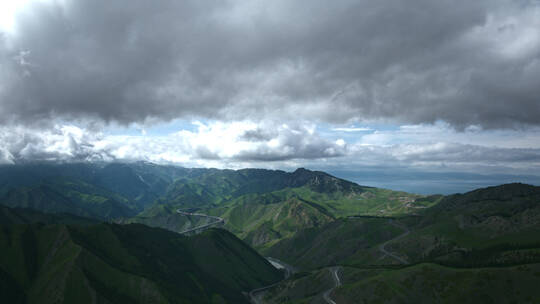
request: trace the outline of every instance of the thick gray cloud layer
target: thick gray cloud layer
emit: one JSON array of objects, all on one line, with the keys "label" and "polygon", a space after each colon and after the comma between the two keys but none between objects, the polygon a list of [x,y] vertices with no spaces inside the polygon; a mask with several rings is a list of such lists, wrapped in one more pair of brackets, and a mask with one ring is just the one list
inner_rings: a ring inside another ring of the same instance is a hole
[{"label": "thick gray cloud layer", "polygon": [[67,119],[87,118],[125,123],[195,117],[225,120],[250,118],[291,119],[298,117],[335,123],[358,120],[382,120],[400,123],[428,123],[443,119],[458,128],[474,125],[490,128],[502,128],[540,124],[540,8],[537,1],[462,0],[298,1],[159,1],[133,0],[127,1],[82,0],[74,1],[35,3],[18,15],[16,31],[0,39],[0,117],[3,121],[34,122],[56,117]]}]

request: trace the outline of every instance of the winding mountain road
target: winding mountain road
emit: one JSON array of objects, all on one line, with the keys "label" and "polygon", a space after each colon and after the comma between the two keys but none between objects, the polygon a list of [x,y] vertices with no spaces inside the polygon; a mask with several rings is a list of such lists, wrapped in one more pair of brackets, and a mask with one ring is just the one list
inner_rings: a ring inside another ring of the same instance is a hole
[{"label": "winding mountain road", "polygon": [[323,297],[325,301],[329,304],[337,304],[335,301],[330,298],[330,294],[338,287],[341,286],[341,282],[339,277],[338,272],[340,269],[339,265],[328,269],[330,272],[334,281],[335,285],[335,286],[327,290],[323,293]]},{"label": "winding mountain road", "polygon": [[[212,219],[215,221],[206,224],[185,230],[178,233],[183,234],[199,230],[208,228],[215,225],[225,223],[225,221],[223,218],[200,213],[195,213],[182,211],[180,208],[175,211],[179,214],[187,216],[197,216]],[[291,266],[274,258],[268,257],[266,258],[276,269],[285,269],[285,278],[283,279],[288,279],[296,270]],[[261,292],[275,286],[282,282],[280,281],[273,284],[259,288],[253,290],[248,293],[250,299],[252,303],[257,304],[262,304],[261,296],[263,295]]]},{"label": "winding mountain road", "polygon": [[[254,304],[263,304],[262,299],[262,292],[275,286],[283,281],[280,281],[273,284],[259,288],[253,290],[249,292],[249,297],[250,301]],[[271,257],[266,258],[276,269],[285,269],[285,276],[284,280],[288,279],[296,270],[291,266],[283,262]]]},{"label": "winding mountain road", "polygon": [[391,252],[387,251],[385,247],[390,243],[406,236],[410,233],[410,230],[406,227],[395,224],[392,220],[389,220],[389,223],[394,226],[405,230],[406,231],[402,234],[398,236],[383,243],[379,246],[379,252],[380,250],[383,254],[383,255],[380,259],[384,258],[385,256],[389,256],[400,262],[402,264],[410,264],[406,260],[398,256]]},{"label": "winding mountain road", "polygon": [[198,213],[194,213],[182,211],[181,209],[176,209],[177,213],[187,216],[197,216],[207,218],[215,220],[214,221],[203,225],[188,229],[178,233],[183,234],[184,234],[199,230],[208,228],[215,225],[225,223],[225,219],[216,216],[212,216],[204,214]]},{"label": "winding mountain road", "polygon": [[[212,222],[199,226],[182,231],[181,234],[185,234],[191,232],[208,228],[212,226],[225,223],[224,219],[220,217],[199,213],[186,212],[179,209],[175,211],[181,215],[190,216],[195,216],[202,217],[214,220]],[[403,264],[410,264],[406,260],[387,250],[386,251],[386,246],[390,243],[406,236],[411,232],[407,227],[398,225],[389,219],[389,223],[394,226],[405,230],[404,233],[381,244],[378,249],[383,253],[382,259],[387,255]],[[335,266],[328,269],[334,281],[335,285],[323,293],[323,299],[329,304],[337,304],[330,296],[333,291],[341,285],[341,281],[339,277],[340,266]],[[262,292],[279,284],[282,281],[280,281],[273,284],[252,290],[248,294],[250,301],[255,304],[262,304],[262,297],[264,293]],[[296,271],[293,267],[274,258],[268,257],[266,258],[276,268],[285,270],[285,279],[287,279]]]},{"label": "winding mountain road", "polygon": [[266,258],[275,268],[280,269],[284,269],[285,271],[285,278],[283,279],[288,279],[292,274],[296,272],[296,270],[294,267],[279,260],[271,257],[266,257]]},{"label": "winding mountain road", "polygon": [[[403,233],[396,237],[387,241],[380,245],[378,249],[383,253],[382,259],[386,256],[393,258],[403,264],[410,264],[406,260],[387,250],[386,251],[386,246],[390,243],[406,236],[411,232],[407,227],[399,225],[395,223],[391,220],[389,220],[389,223],[394,226],[405,230]],[[330,272],[335,283],[335,286],[327,290],[323,294],[323,299],[329,304],[338,304],[333,300],[332,300],[330,296],[333,291],[341,285],[341,281],[339,277],[339,272],[340,268],[339,266],[329,267],[328,269]]]}]

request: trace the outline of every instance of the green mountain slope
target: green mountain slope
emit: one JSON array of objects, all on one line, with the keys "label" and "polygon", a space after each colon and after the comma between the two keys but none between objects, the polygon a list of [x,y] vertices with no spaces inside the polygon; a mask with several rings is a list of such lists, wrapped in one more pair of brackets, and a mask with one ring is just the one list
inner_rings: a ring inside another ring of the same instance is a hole
[{"label": "green mountain slope", "polygon": [[[225,227],[242,239],[258,249],[268,248],[277,242],[291,237],[296,233],[305,229],[315,227],[320,227],[338,218],[355,215],[387,215],[413,213],[418,210],[415,206],[421,204],[414,201],[421,196],[375,188],[365,188],[360,192],[343,192],[334,187],[335,192],[317,192],[304,185],[297,188],[287,188],[271,192],[246,194],[215,205],[202,207],[202,212],[221,217],[225,219],[226,223]],[[131,220],[176,231],[183,231],[190,219],[176,215],[176,209],[187,207],[182,204],[169,203],[163,199]],[[423,201],[422,203],[431,204],[432,202]]]},{"label": "green mountain slope", "polygon": [[132,164],[114,163],[108,164],[97,170],[91,178],[91,182],[99,187],[103,188],[123,196],[135,205],[139,211],[143,209],[165,193],[173,181],[187,174],[187,169],[170,166],[160,166],[149,163],[138,162]]},{"label": "green mountain slope", "polygon": [[334,193],[339,192],[348,195],[360,194],[369,187],[363,187],[351,182],[334,177],[323,172],[306,170],[301,168],[291,173],[278,170],[250,169],[236,170],[225,170],[209,169],[202,174],[191,178],[183,178],[178,180],[170,186],[164,198],[168,202],[186,207],[204,207],[210,205],[216,205],[249,194],[259,194],[268,193],[283,189],[304,187],[308,190],[319,193]]},{"label": "green mountain slope", "polygon": [[227,221],[225,227],[236,234],[254,247],[264,248],[281,239],[288,238],[292,236],[299,231],[307,228],[320,226],[333,220],[333,216],[323,207],[315,203],[304,200],[298,197],[289,197],[276,203],[264,204],[258,200],[250,201],[236,201],[219,210],[211,210],[211,213],[217,213]]},{"label": "green mountain slope", "polygon": [[[387,215],[416,212],[423,204],[414,202],[422,196],[362,186],[318,171],[312,171],[301,168],[292,172],[258,169],[228,170],[208,169],[190,169],[139,162],[128,164],[117,163],[105,164],[31,164],[19,166],[0,166],[0,204],[12,207],[30,208],[51,213],[67,213],[104,220],[112,220],[124,223],[138,222],[179,232],[195,225],[198,219],[186,219],[176,215],[175,210],[179,208],[199,208],[205,212],[225,218],[228,229],[257,248],[265,248],[282,239],[291,237],[295,233],[303,229],[323,225],[339,217],[358,214]],[[244,215],[256,213],[258,217]]]},{"label": "green mountain slope", "polygon": [[[42,298],[63,302],[77,302],[245,303],[246,298],[240,293],[279,280],[280,274],[241,239],[264,255],[280,259],[302,271],[268,291],[265,301],[269,303],[323,303],[322,295],[334,284],[329,269],[340,266],[343,285],[331,294],[337,303],[380,302],[485,302],[496,301],[527,303],[539,296],[532,285],[538,283],[540,259],[540,187],[520,184],[502,185],[449,196],[424,196],[357,185],[322,172],[299,169],[293,172],[256,169],[230,170],[206,169],[190,169],[141,163],[128,164],[0,166],[0,204],[42,210],[51,214],[0,207],[0,292],[13,302],[32,302]],[[226,230],[212,229],[190,238],[174,233],[205,224],[208,218],[177,214],[177,209],[223,217]],[[139,223],[171,231],[139,225],[96,224],[78,215],[122,223]]]},{"label": "green mountain slope", "polygon": [[[537,287],[540,282],[540,264],[533,264],[508,267],[484,268],[452,268],[428,263],[424,263],[398,269],[384,268],[366,268],[340,267],[339,276],[342,285],[329,294],[330,298],[337,303],[349,304],[364,303],[519,303],[536,303],[540,296],[540,291]],[[282,282],[264,294],[263,304],[283,303],[292,304],[327,303],[323,298],[324,292],[335,286],[328,267],[307,272],[299,273],[288,280]]]},{"label": "green mountain slope", "polygon": [[380,248],[384,245],[385,250],[411,263],[424,262],[428,261],[457,266],[475,266],[508,265],[535,262],[540,262],[540,187],[518,184],[510,184],[477,190],[464,194],[454,195],[436,199],[439,203],[430,208],[423,208],[415,212],[414,216],[400,216],[389,218],[352,217],[348,219],[340,219],[318,227],[314,227],[300,231],[290,238],[281,240],[263,250],[264,254],[278,258],[303,268],[309,269],[336,264],[345,265],[370,265],[403,264],[398,259],[390,257]]},{"label": "green mountain slope", "polygon": [[101,224],[89,226],[76,226],[32,224],[28,225],[2,225],[0,231],[0,280],[3,299],[10,303],[199,303],[248,303],[241,292],[278,281],[282,274],[253,250],[225,230],[211,229],[199,235],[189,238],[161,229],[138,225]]},{"label": "green mountain slope", "polygon": [[66,213],[60,214],[50,214],[44,213],[30,209],[16,208],[12,208],[0,206],[0,225],[10,225],[29,224],[38,223],[57,224],[80,225],[90,225],[99,223],[98,221],[91,219]]},{"label": "green mountain slope", "polygon": [[10,207],[29,208],[50,213],[70,213],[76,215],[101,219],[110,219],[124,216],[132,216],[136,214],[136,208],[126,199],[116,194],[81,181],[58,179],[54,180],[43,181],[34,186],[11,188],[0,195],[0,204]]},{"label": "green mountain slope", "polygon": [[289,239],[284,239],[263,251],[265,255],[275,257],[301,269],[313,269],[326,266],[350,264],[370,264],[378,260],[382,256],[378,251],[378,247],[381,243],[394,238],[401,234],[402,230],[390,224],[388,219],[363,217],[365,218],[346,218],[337,220],[320,227],[315,227],[301,231]]},{"label": "green mountain slope", "polygon": [[319,303],[328,284],[316,288],[306,282],[327,282],[330,274],[327,268],[319,267],[341,265],[342,271],[340,275],[343,285],[332,293],[332,299],[338,303],[463,303],[534,303],[540,295],[536,286],[540,279],[540,187],[520,184],[507,184],[439,198],[423,198],[440,202],[429,208],[422,208],[413,216],[404,216],[392,218],[374,218],[364,217],[340,219],[323,226],[304,230],[288,240],[282,240],[266,250],[265,254],[280,258],[309,272],[298,275],[284,282],[267,292],[264,303]]},{"label": "green mountain slope", "polygon": [[169,166],[160,166],[148,163],[141,163],[123,164],[119,163],[103,164],[91,164],[87,163],[64,164],[42,163],[40,164],[12,165],[0,165],[0,204],[12,207],[26,207],[47,212],[66,212],[103,219],[108,219],[132,216],[141,211],[159,197],[165,194],[168,188],[175,180],[185,176],[194,175],[195,170]]},{"label": "green mountain slope", "polygon": [[540,283],[540,264],[534,264],[501,268],[486,268],[460,269],[445,267],[433,264],[421,264],[397,270],[388,270],[370,271],[345,268],[344,275],[345,284],[334,292],[332,296],[337,303],[451,303],[536,303],[540,296],[540,291],[537,287]]},{"label": "green mountain slope", "polygon": [[288,239],[298,232],[308,228],[323,226],[337,218],[355,215],[388,215],[412,213],[433,204],[434,200],[424,199],[422,196],[382,189],[361,186],[332,176],[322,172],[308,170],[301,168],[291,173],[258,169],[230,170],[219,170],[211,169],[193,178],[183,178],[175,182],[169,189],[166,195],[131,221],[157,226],[176,231],[181,231],[192,222],[175,214],[176,208],[197,208],[206,213],[224,218],[226,223],[225,227],[259,250],[263,250],[284,239]]},{"label": "green mountain slope", "polygon": [[517,260],[532,248],[540,248],[540,187],[521,184],[510,184],[480,189],[464,194],[454,195],[446,197],[437,205],[432,208],[426,209],[418,223],[410,224],[411,232],[408,236],[392,244],[390,248],[406,257],[411,261],[433,260],[452,264],[471,263],[487,265],[495,263],[499,260],[508,259],[503,257],[514,256]]},{"label": "green mountain slope", "polygon": [[264,293],[262,301],[264,303],[313,303],[322,304],[327,303],[323,298],[323,293],[336,285],[327,268],[323,268],[308,272],[303,272],[297,273],[287,280],[281,282],[277,285]]}]

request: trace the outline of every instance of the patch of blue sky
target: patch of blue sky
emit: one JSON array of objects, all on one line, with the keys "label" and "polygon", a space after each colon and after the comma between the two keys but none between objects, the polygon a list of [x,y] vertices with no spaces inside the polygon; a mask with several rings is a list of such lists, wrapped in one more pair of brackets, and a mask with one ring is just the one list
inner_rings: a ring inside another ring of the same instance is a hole
[{"label": "patch of blue sky", "polygon": [[397,125],[385,124],[356,124],[336,125],[325,123],[321,123],[317,125],[317,133],[322,137],[329,140],[344,139],[348,144],[360,142],[363,136],[380,132],[388,132],[397,131],[401,128]]}]

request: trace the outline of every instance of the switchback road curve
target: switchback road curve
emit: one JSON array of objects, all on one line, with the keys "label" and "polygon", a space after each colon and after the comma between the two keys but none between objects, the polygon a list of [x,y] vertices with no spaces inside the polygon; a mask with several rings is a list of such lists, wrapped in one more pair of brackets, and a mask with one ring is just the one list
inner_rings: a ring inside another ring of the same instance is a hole
[{"label": "switchback road curve", "polygon": [[224,219],[220,217],[214,216],[198,213],[187,212],[180,210],[182,209],[177,209],[176,212],[182,215],[189,216],[195,216],[207,218],[214,220],[212,222],[199,226],[188,229],[178,233],[183,234],[184,234],[192,232],[199,230],[203,230],[215,225],[222,224],[226,223]]}]

